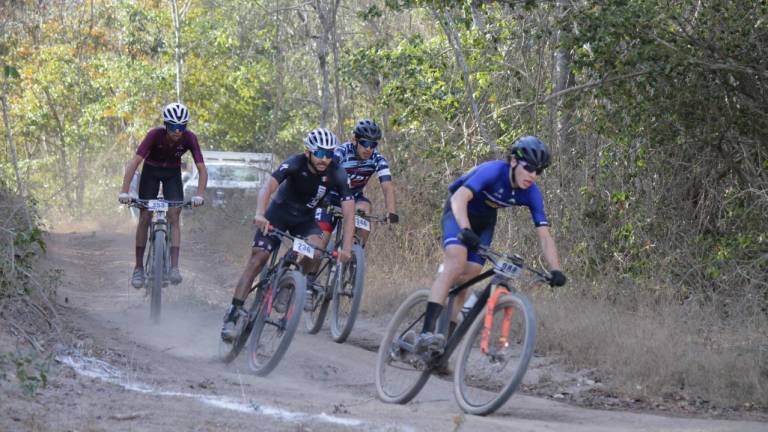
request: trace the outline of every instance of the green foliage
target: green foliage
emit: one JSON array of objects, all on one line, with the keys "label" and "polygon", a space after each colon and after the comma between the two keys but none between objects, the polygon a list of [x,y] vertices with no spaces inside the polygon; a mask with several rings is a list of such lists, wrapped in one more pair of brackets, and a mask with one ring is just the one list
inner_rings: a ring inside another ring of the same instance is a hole
[{"label": "green foliage", "polygon": [[45,388],[48,383],[48,371],[50,367],[50,359],[42,357],[34,351],[28,352],[14,352],[0,353],[0,379],[9,379],[8,370],[12,373],[15,380],[23,392],[29,396],[33,396],[39,388]]}]

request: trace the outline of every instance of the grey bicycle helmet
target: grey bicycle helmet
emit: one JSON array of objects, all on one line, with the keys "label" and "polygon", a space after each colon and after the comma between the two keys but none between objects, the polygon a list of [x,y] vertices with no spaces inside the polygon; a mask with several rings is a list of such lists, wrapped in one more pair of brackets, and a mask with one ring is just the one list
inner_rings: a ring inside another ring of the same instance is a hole
[{"label": "grey bicycle helmet", "polygon": [[535,136],[523,136],[515,141],[510,150],[509,156],[519,160],[524,161],[530,166],[536,169],[543,169],[548,167],[550,163],[550,153],[545,144]]},{"label": "grey bicycle helmet", "polygon": [[358,121],[354,129],[354,135],[359,139],[374,141],[380,140],[382,136],[381,130],[377,124],[373,121],[369,119],[365,119]]}]

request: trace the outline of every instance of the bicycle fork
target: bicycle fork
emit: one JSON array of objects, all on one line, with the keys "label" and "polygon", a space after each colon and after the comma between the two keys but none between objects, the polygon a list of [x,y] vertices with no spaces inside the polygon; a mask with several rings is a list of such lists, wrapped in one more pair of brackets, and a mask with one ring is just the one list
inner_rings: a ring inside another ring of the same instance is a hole
[{"label": "bicycle fork", "polygon": [[[498,286],[491,295],[488,301],[483,326],[480,343],[481,352],[485,355],[489,353],[490,334],[492,329],[494,310],[500,297],[510,293],[506,287]],[[498,339],[499,347],[499,351],[505,351],[509,346],[509,336],[511,325],[513,310],[512,308],[505,308],[501,328],[501,333]]]}]

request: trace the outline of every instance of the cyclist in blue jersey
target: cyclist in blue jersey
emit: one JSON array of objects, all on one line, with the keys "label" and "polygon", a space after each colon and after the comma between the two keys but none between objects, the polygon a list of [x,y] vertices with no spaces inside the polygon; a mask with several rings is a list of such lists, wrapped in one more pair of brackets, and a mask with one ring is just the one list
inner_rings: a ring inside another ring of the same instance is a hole
[{"label": "cyclist in blue jersey", "polygon": [[[277,235],[267,233],[264,229],[268,224],[297,236],[306,237],[309,243],[316,247],[320,245],[322,232],[315,218],[315,209],[330,190],[339,194],[343,216],[350,219],[354,217],[353,197],[349,189],[346,172],[333,161],[334,150],[339,145],[335,134],[323,127],[311,131],[304,140],[305,151],[287,159],[274,171],[260,191],[257,200],[257,208],[253,223],[259,228],[253,240],[251,254],[236,287],[232,302],[225,315],[220,337],[226,342],[231,342],[236,335],[237,322],[247,315],[243,305],[256,277],[266,263],[272,251],[280,247],[280,239]],[[350,259],[355,225],[344,226],[342,246],[339,252],[339,261],[346,262]],[[305,271],[318,265],[317,260],[302,267]],[[275,304],[284,304],[288,299],[275,298]]]},{"label": "cyclist in blue jersey", "polygon": [[[550,162],[550,154],[544,143],[534,136],[524,136],[515,141],[511,148],[506,161],[496,160],[482,163],[449,185],[450,197],[444,207],[442,222],[444,256],[443,269],[432,284],[421,335],[411,331],[404,337],[421,348],[438,349],[445,343],[445,335],[434,333],[436,322],[443,309],[449,288],[481,273],[484,260],[476,252],[479,245],[489,246],[492,240],[499,207],[524,206],[529,208],[544,257],[552,276],[551,286],[563,286],[567,279],[562,271],[555,242],[550,232],[549,225],[544,209],[542,194],[535,182]],[[451,332],[455,327],[455,320],[466,295],[466,290],[457,297],[451,316]]]},{"label": "cyclist in blue jersey", "polygon": [[[368,119],[357,121],[353,134],[352,141],[339,146],[335,152],[335,159],[339,165],[343,167],[349,179],[350,188],[355,200],[356,209],[370,215],[372,207],[370,201],[363,193],[365,187],[374,174],[378,177],[384,197],[387,214],[386,218],[389,223],[399,223],[399,217],[396,212],[395,191],[389,166],[385,157],[379,153],[376,149],[382,136],[381,130],[375,122]],[[320,226],[325,233],[323,241],[327,244],[330,238],[330,234],[336,226],[336,220],[322,207],[317,210],[317,217]],[[328,194],[326,200],[329,205],[338,207],[340,202],[339,195],[333,191]],[[364,230],[360,230],[359,236],[363,247],[370,233]]]}]

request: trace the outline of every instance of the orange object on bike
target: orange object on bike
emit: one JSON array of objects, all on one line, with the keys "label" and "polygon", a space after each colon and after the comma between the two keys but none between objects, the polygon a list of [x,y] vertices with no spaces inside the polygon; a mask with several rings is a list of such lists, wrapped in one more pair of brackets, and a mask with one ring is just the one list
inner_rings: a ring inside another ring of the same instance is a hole
[{"label": "orange object on bike", "polygon": [[[490,333],[493,325],[493,316],[494,310],[499,298],[503,295],[509,294],[509,291],[505,288],[501,287],[497,287],[490,296],[486,308],[486,314],[480,342],[480,346],[482,354],[488,354]],[[502,323],[501,335],[499,338],[499,344],[502,349],[505,349],[509,345],[508,340],[513,309],[511,308],[505,308],[504,313],[504,317]]]}]

